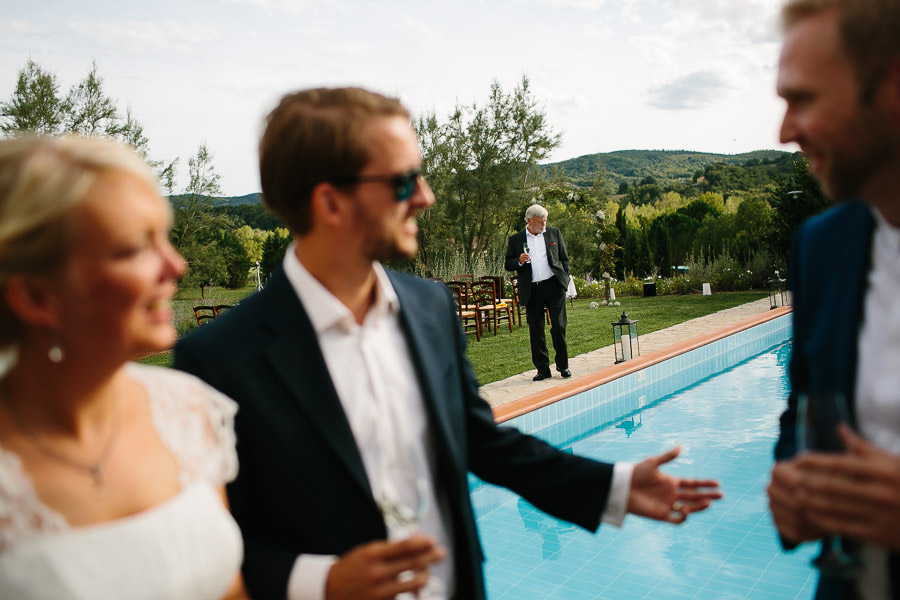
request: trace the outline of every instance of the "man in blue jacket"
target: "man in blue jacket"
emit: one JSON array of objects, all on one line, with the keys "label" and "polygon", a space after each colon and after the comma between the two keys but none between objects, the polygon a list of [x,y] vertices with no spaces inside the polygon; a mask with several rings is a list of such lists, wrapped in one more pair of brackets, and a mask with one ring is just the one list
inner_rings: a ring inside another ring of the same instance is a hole
[{"label": "man in blue jacket", "polygon": [[[795,237],[789,266],[794,302],[794,340],[790,369],[791,391],[775,452],[777,461],[768,490],[773,517],[786,547],[836,534],[860,557],[858,569],[822,570],[816,598],[900,598],[900,570],[896,553],[900,548],[900,252],[900,0],[788,0],[782,11],[785,35],[779,65],[777,90],[787,104],[781,131],[782,142],[797,142],[809,158],[811,171],[838,206],[806,223]],[[807,453],[797,457],[798,399],[803,395],[813,404],[828,396],[840,396],[847,400],[852,427],[839,429],[848,452],[839,454]]]}]

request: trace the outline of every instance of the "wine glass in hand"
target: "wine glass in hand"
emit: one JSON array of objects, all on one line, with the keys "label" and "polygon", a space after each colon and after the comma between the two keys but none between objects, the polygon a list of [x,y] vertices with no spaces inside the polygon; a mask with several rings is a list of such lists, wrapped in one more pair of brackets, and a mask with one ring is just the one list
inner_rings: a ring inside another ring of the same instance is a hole
[{"label": "wine glass in hand", "polygon": [[[411,451],[410,456],[415,478],[414,490],[415,508],[402,500],[394,500],[383,497],[378,501],[378,505],[388,529],[389,537],[395,539],[404,539],[410,537],[420,531],[423,520],[429,508],[429,495],[428,478],[430,473],[420,459],[417,453]],[[425,586],[414,596],[410,594],[405,594],[398,596],[398,600],[404,600],[408,598],[415,598],[419,600],[440,600],[446,598],[445,586],[439,577],[431,573]]]},{"label": "wine glass in hand", "polygon": [[[849,424],[848,411],[844,397],[840,392],[801,393],[798,397],[796,431],[797,452],[807,451],[814,452],[841,453],[847,451],[839,436],[838,427],[841,423]],[[822,539],[822,549],[820,555],[813,560],[813,564],[824,574],[843,580],[855,579],[861,571],[861,563],[858,556],[844,548],[840,536],[828,535]]]},{"label": "wine glass in hand", "polygon": [[[529,248],[527,243],[523,245],[523,250],[524,254],[529,255],[531,254],[530,253]],[[530,256],[529,257],[525,262],[530,262]]]}]

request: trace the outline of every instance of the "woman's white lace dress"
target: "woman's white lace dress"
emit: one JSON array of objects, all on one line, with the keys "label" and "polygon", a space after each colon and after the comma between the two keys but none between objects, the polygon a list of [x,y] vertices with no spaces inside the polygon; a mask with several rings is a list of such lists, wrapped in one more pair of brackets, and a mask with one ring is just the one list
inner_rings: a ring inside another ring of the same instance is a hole
[{"label": "woman's white lace dress", "polygon": [[173,498],[144,512],[124,518],[85,527],[70,527],[63,516],[40,503],[17,455],[0,448],[0,598],[5,599],[208,599],[221,598],[234,580],[242,559],[242,544],[239,529],[223,504],[217,489],[234,478],[237,472],[233,418],[236,411],[235,403],[191,375],[168,369],[129,364],[128,371],[148,391],[155,429],[179,462],[180,491]]}]

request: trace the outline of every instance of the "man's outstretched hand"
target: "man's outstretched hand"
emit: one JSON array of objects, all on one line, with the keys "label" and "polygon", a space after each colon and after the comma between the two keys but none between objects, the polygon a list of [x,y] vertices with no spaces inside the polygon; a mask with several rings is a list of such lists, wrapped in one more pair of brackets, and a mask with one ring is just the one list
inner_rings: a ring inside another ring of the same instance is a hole
[{"label": "man's outstretched hand", "polygon": [[671,476],[661,472],[658,467],[675,459],[681,451],[681,447],[676,447],[660,455],[648,458],[635,465],[633,472],[627,507],[628,512],[636,515],[677,524],[684,522],[689,514],[701,511],[709,507],[713,501],[722,498],[718,482],[714,480],[685,479]]}]

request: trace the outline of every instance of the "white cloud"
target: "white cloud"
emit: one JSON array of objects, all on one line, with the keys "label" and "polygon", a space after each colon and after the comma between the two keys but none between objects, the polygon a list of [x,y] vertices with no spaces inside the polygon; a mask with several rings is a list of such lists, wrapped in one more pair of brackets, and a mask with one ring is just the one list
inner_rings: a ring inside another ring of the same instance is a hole
[{"label": "white cloud", "polygon": [[268,16],[280,14],[289,14],[298,15],[305,14],[312,10],[320,8],[336,8],[337,5],[329,0],[221,0],[224,4],[241,5],[249,6],[260,10]]},{"label": "white cloud", "polygon": [[723,42],[732,45],[743,45],[749,43],[757,43],[762,40],[773,41],[777,39],[777,16],[780,0],[743,0],[739,2],[732,0],[660,0],[663,8],[671,15],[671,19],[661,28],[665,35],[702,42]]},{"label": "white cloud", "polygon": [[219,39],[220,34],[204,24],[175,23],[170,21],[162,22],[141,21],[109,22],[68,22],[68,28],[92,47],[102,46],[113,52],[154,54],[183,56],[196,54],[202,49]]},{"label": "white cloud", "polygon": [[397,22],[397,28],[406,36],[410,39],[415,39],[419,45],[425,41],[432,43],[439,42],[445,39],[444,35],[435,27],[427,21],[409,16],[403,16]]},{"label": "white cloud", "polygon": [[0,23],[0,35],[4,36],[13,35],[42,35],[46,33],[46,28],[36,27],[26,21],[5,21]]},{"label": "white cloud", "polygon": [[652,87],[648,91],[648,104],[653,107],[665,110],[694,110],[710,106],[716,103],[731,91],[732,86],[720,73],[710,70],[700,70],[678,78],[667,83]]},{"label": "white cloud", "polygon": [[542,90],[538,98],[546,98],[546,106],[562,114],[575,114],[585,109],[588,105],[587,101],[581,94],[562,94],[548,93]]},{"label": "white cloud", "polygon": [[552,6],[558,8],[573,8],[591,10],[598,10],[608,4],[608,0],[540,0],[541,4]]}]

